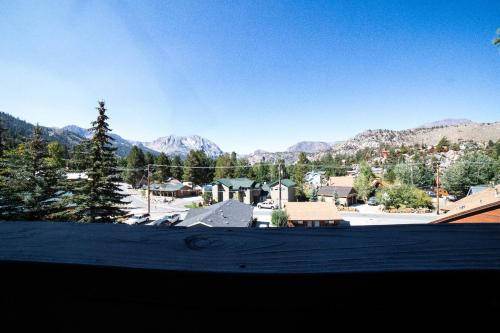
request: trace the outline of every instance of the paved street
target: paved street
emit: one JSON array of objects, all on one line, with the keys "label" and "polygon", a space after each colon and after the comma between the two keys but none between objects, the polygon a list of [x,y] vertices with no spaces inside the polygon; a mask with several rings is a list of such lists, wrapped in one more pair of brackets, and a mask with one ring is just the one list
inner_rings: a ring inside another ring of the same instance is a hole
[{"label": "paved street", "polygon": [[[178,198],[171,203],[163,202],[163,198],[152,196],[151,199],[151,220],[159,219],[169,213],[179,213],[183,220],[189,209],[184,207],[184,206],[193,202],[200,202],[202,197]],[[129,189],[126,184],[121,184],[120,186],[123,193],[129,194],[126,200],[131,202],[124,208],[134,214],[142,214],[147,212],[147,198],[141,196],[139,191],[133,189]]]},{"label": "paved street", "polygon": [[[355,205],[359,212],[339,212],[344,220],[341,225],[359,226],[362,225],[385,225],[408,224],[424,224],[430,222],[436,215],[435,213],[427,214],[396,214],[385,213],[381,212],[377,206],[359,205]],[[163,202],[163,198],[152,196],[151,205],[151,220],[160,218],[169,213],[179,213],[182,219],[184,219],[189,209],[184,206],[193,202],[201,202],[201,197],[178,198],[170,203]],[[131,201],[125,208],[135,214],[141,214],[147,212],[147,199],[141,196],[139,191],[133,189],[129,189],[126,184],[122,184],[121,188],[123,192],[129,194],[127,201]],[[259,227],[272,227],[271,222],[272,209],[260,209],[255,207],[253,213]]]},{"label": "paved street", "polygon": [[[340,225],[349,225],[353,226],[366,225],[385,225],[408,224],[425,224],[430,222],[436,216],[434,213],[430,214],[406,214],[384,213],[379,210],[376,206],[360,205],[366,207],[359,207],[362,212],[340,212],[340,213],[344,220]],[[272,210],[268,209],[264,209],[254,208],[254,216],[261,224],[266,223],[270,224],[271,218]]]}]

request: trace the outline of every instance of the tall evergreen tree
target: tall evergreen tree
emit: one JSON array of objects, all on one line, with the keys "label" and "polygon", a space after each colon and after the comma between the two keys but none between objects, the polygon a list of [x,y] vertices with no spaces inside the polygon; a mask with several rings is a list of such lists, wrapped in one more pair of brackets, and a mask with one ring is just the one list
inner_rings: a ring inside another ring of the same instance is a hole
[{"label": "tall evergreen tree", "polygon": [[50,166],[61,169],[65,167],[66,163],[65,162],[65,158],[66,158],[68,154],[67,153],[66,147],[64,146],[60,143],[56,141],[52,142],[50,142],[47,147],[48,149],[48,162]]},{"label": "tall evergreen tree", "polygon": [[0,158],[2,158],[4,150],[6,149],[5,139],[5,135],[7,130],[3,126],[3,122],[1,118],[0,121]]},{"label": "tall evergreen tree", "polygon": [[179,155],[175,155],[172,161],[171,166],[171,173],[172,177],[177,179],[180,180],[182,179],[183,175],[183,166],[184,164],[180,156]]},{"label": "tall evergreen tree", "polygon": [[281,164],[282,175],[281,176],[282,179],[286,179],[290,177],[287,170],[284,159],[279,159],[272,165],[271,170],[271,181],[277,181],[279,178],[279,173],[278,175],[279,169],[279,165]]},{"label": "tall evergreen tree", "polygon": [[145,162],[146,165],[150,164],[151,165],[155,164],[155,157],[152,153],[148,151],[144,156]]},{"label": "tall evergreen tree", "polygon": [[140,182],[146,175],[146,166],[145,155],[141,149],[134,145],[130,151],[127,157],[127,170],[125,174],[125,181],[133,186],[138,186]]},{"label": "tall evergreen tree", "polygon": [[255,176],[255,181],[260,183],[269,182],[271,181],[271,170],[270,165],[265,162],[261,162],[263,163],[258,163],[253,166],[253,172]]},{"label": "tall evergreen tree", "polygon": [[298,157],[298,161],[294,167],[293,180],[296,184],[296,190],[297,196],[304,196],[305,192],[304,191],[304,179],[305,175],[308,171],[310,162],[304,152],[301,152]]},{"label": "tall evergreen tree", "polygon": [[161,152],[156,161],[157,166],[155,166],[154,179],[161,182],[168,180],[166,179],[171,176],[171,171],[170,167],[171,163],[170,160],[166,154],[162,153]]},{"label": "tall evergreen tree", "polygon": [[114,153],[116,149],[112,145],[113,140],[109,134],[110,130],[107,121],[108,117],[106,114],[105,101],[99,101],[97,109],[99,114],[96,121],[92,122],[92,127],[90,130],[93,135],[90,141],[89,148],[90,165],[87,169],[88,180],[82,182],[81,185],[75,188],[73,198],[75,203],[75,207],[72,213],[73,218],[81,222],[114,222],[128,214],[120,208],[126,195],[120,193],[120,189],[117,183],[119,179],[117,172],[117,161]]},{"label": "tall evergreen tree", "polygon": [[[233,160],[232,156],[227,153],[225,153],[217,158],[215,166],[216,166],[215,172],[214,179],[229,178],[233,178],[234,176],[234,172],[233,167],[235,167],[237,163]],[[233,152],[234,156],[236,155]]]},{"label": "tall evergreen tree", "polygon": [[253,170],[249,163],[248,159],[247,159],[242,158],[237,160],[236,169],[235,167],[233,176],[236,178],[240,178],[245,177],[252,179],[255,177]]},{"label": "tall evergreen tree", "polygon": [[90,160],[89,156],[90,152],[90,140],[86,140],[79,144],[74,146],[70,155],[68,166],[70,171],[77,172],[82,172],[86,170],[90,167]]},{"label": "tall evergreen tree", "polygon": [[6,179],[9,192],[8,197],[8,202],[17,204],[18,208],[11,205],[10,218],[32,220],[41,220],[54,218],[64,206],[61,205],[62,185],[65,180],[63,169],[59,166],[51,163],[48,150],[47,144],[43,138],[41,128],[37,125],[31,138],[26,144],[20,145],[16,152],[12,153],[9,157],[7,175],[8,179]]},{"label": "tall evergreen tree", "polygon": [[372,171],[371,167],[369,166],[367,162],[362,162],[360,165],[360,170],[358,175],[354,181],[354,187],[357,191],[358,195],[363,201],[367,201],[371,194],[374,192],[375,188],[372,182],[375,180],[375,176]]},{"label": "tall evergreen tree", "polygon": [[191,150],[188,155],[184,164],[183,181],[192,182],[195,184],[203,184],[211,182],[213,178],[213,168],[214,164],[212,159],[207,156],[202,150],[194,151],[196,150]]},{"label": "tall evergreen tree", "polygon": [[3,155],[0,159],[0,219],[13,219],[20,218],[20,214],[23,210],[23,196],[19,194],[22,192],[23,185],[18,182],[19,175],[18,170],[20,170],[22,164],[21,159],[17,151],[11,150],[13,151],[5,151]]}]

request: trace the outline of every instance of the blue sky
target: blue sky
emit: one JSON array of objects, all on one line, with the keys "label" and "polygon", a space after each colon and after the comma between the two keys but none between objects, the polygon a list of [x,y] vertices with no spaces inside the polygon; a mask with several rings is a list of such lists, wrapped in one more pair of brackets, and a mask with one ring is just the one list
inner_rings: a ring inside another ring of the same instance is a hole
[{"label": "blue sky", "polygon": [[500,27],[500,1],[207,1],[16,1],[0,0],[0,109],[26,120],[48,126],[75,124],[86,128],[95,117],[95,102],[102,97],[108,102],[111,128],[127,139],[147,141],[170,134],[185,135],[198,134],[214,141],[224,150],[247,153],[256,149],[283,150],[298,141],[309,140],[332,141],[346,139],[368,128],[402,129],[445,118],[467,118],[481,122],[500,121],[500,52],[492,44],[496,29]]}]

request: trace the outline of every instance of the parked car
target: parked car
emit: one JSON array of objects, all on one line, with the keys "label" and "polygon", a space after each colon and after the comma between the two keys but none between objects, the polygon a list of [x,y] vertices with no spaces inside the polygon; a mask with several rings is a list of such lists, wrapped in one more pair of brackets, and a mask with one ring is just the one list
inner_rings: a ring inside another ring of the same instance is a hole
[{"label": "parked car", "polygon": [[158,219],[146,224],[146,225],[153,226],[167,225],[171,225],[179,221],[181,215],[173,213],[175,214],[169,214],[159,219]]},{"label": "parked car", "polygon": [[150,215],[146,213],[144,214],[136,214],[126,220],[124,223],[131,225],[135,224],[139,224],[144,223],[149,221],[149,219]]},{"label": "parked car", "polygon": [[449,201],[457,201],[458,199],[456,195],[448,195],[447,198]]},{"label": "parked car", "polygon": [[433,198],[437,197],[436,196],[436,193],[433,191],[426,191],[426,194]]},{"label": "parked car", "polygon": [[373,196],[369,198],[367,202],[368,205],[375,206],[377,205],[376,199],[377,198]]},{"label": "parked car", "polygon": [[278,208],[278,204],[273,202],[272,200],[267,200],[265,201],[257,204],[258,209],[259,208],[274,209],[276,209]]}]

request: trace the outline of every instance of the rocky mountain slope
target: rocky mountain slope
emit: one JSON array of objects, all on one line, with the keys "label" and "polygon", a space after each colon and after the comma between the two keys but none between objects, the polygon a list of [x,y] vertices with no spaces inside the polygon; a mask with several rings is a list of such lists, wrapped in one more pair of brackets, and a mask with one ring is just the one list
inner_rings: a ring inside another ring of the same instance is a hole
[{"label": "rocky mountain slope", "polygon": [[[114,140],[113,145],[117,148],[116,155],[123,157],[127,156],[133,146],[136,145],[140,148],[145,152],[149,152],[156,155],[159,153],[144,146],[141,142],[137,142],[125,139],[118,135],[113,133],[109,134]],[[69,125],[62,128],[61,130],[68,132],[71,132],[83,138],[89,139],[92,135],[88,129],[85,129],[75,125]]]},{"label": "rocky mountain slope", "polygon": [[[310,160],[315,160],[327,153],[338,154],[354,154],[359,150],[366,148],[377,148],[382,144],[386,144],[390,146],[401,146],[402,144],[409,146],[416,144],[436,145],[442,137],[446,136],[451,142],[473,141],[480,143],[485,143],[489,140],[496,141],[500,139],[500,122],[488,123],[474,123],[468,120],[460,119],[448,119],[427,124],[414,129],[400,130],[377,129],[365,131],[344,142],[334,143],[328,148],[324,150],[311,152],[306,150],[307,145],[303,145],[304,151]],[[294,163],[297,159],[300,151],[272,152],[259,150],[245,156],[253,164],[263,160],[273,162],[280,158],[284,159],[288,163]],[[459,123],[456,125],[445,125],[451,123]]]},{"label": "rocky mountain slope", "polygon": [[452,126],[467,124],[471,124],[473,123],[471,120],[467,119],[445,119],[441,120],[428,123],[423,124],[417,127],[418,128],[431,128],[435,127]]},{"label": "rocky mountain slope", "polygon": [[407,129],[399,131],[383,129],[369,130],[361,133],[341,144],[335,145],[332,149],[333,153],[353,154],[357,151],[364,148],[377,148],[382,144],[386,144],[394,146],[400,146],[403,144],[407,146],[417,144],[436,145],[442,137],[447,137],[451,142],[472,141],[480,143],[484,143],[490,140],[497,141],[500,137],[500,121],[493,123],[468,123],[459,125],[440,127]]},{"label": "rocky mountain slope", "polygon": [[[170,156],[179,155],[183,158],[186,157],[190,150],[202,150],[209,156],[216,157],[224,153],[216,144],[209,140],[196,135],[190,136],[175,136],[173,135],[159,138],[152,142],[143,142],[124,139],[120,136],[112,133],[111,137],[115,140],[114,144],[117,148],[117,154],[120,156],[127,156],[131,148],[135,145],[144,151],[157,155],[162,152]],[[91,137],[91,133],[86,129],[84,129],[75,125],[70,125],[63,128],[63,130],[72,132],[80,136],[87,138]]]},{"label": "rocky mountain slope", "polygon": [[[4,112],[0,112],[0,118],[2,127],[6,129],[5,137],[4,139],[7,147],[12,148],[25,141],[30,137],[31,137],[34,131],[35,125],[34,125]],[[48,141],[57,141],[68,147],[71,147],[84,139],[73,132],[61,129],[52,128],[41,126],[44,139]]]},{"label": "rocky mountain slope", "polygon": [[308,152],[313,153],[328,150],[332,147],[330,144],[326,142],[316,141],[301,141],[303,142],[299,142],[292,146],[287,149],[287,152]]},{"label": "rocky mountain slope", "polygon": [[186,157],[190,150],[202,150],[209,156],[213,158],[223,154],[222,150],[213,142],[207,139],[197,135],[187,136],[181,136],[169,135],[171,136],[162,137],[157,139],[152,142],[146,142],[142,143],[145,147],[158,152],[162,152],[168,155],[179,155],[182,157]]},{"label": "rocky mountain slope", "polygon": [[[172,156],[177,154],[184,158],[186,157],[190,150],[202,150],[208,155],[212,157],[216,157],[224,153],[214,142],[196,135],[190,136],[170,136],[159,138],[152,142],[141,142],[126,139],[115,133],[109,133],[114,140],[114,145],[117,149],[116,154],[122,157],[126,157],[135,144],[144,151],[157,155],[162,152]],[[7,130],[4,136],[4,140],[7,147],[11,148],[15,147],[21,143],[26,142],[33,133],[34,125],[4,112],[0,112],[1,126]],[[70,149],[75,145],[91,137],[89,130],[75,125],[69,125],[62,128],[54,128],[41,126],[44,137],[47,141],[57,141],[64,145]]]},{"label": "rocky mountain slope", "polygon": [[[465,119],[446,119],[441,121],[425,124],[417,128],[396,131],[385,129],[368,130],[358,134],[350,139],[339,143],[330,143],[318,141],[306,141],[300,142],[290,147],[284,152],[271,152],[259,150],[247,155],[242,155],[252,164],[264,161],[271,163],[279,159],[283,159],[288,163],[294,163],[297,159],[300,152],[305,152],[310,159],[314,160],[329,152],[333,154],[354,154],[359,150],[365,148],[378,148],[381,144],[395,146],[421,144],[436,145],[441,138],[445,136],[452,142],[472,141],[485,144],[489,140],[496,141],[500,139],[500,122],[488,123],[475,123]],[[190,150],[202,150],[213,159],[223,153],[218,145],[211,141],[198,135],[188,136],[178,136],[172,135],[159,138],[151,142],[143,142],[128,140],[112,132],[118,156],[126,156],[134,144],[145,151],[158,155],[161,151],[170,156],[179,155],[185,158]],[[27,139],[33,132],[34,125],[0,111],[0,118],[4,127],[7,131],[5,140],[8,146],[13,147]],[[68,147],[72,147],[91,135],[88,130],[75,125],[70,125],[60,129],[56,128],[42,127],[45,139],[49,141],[58,141]]]}]

